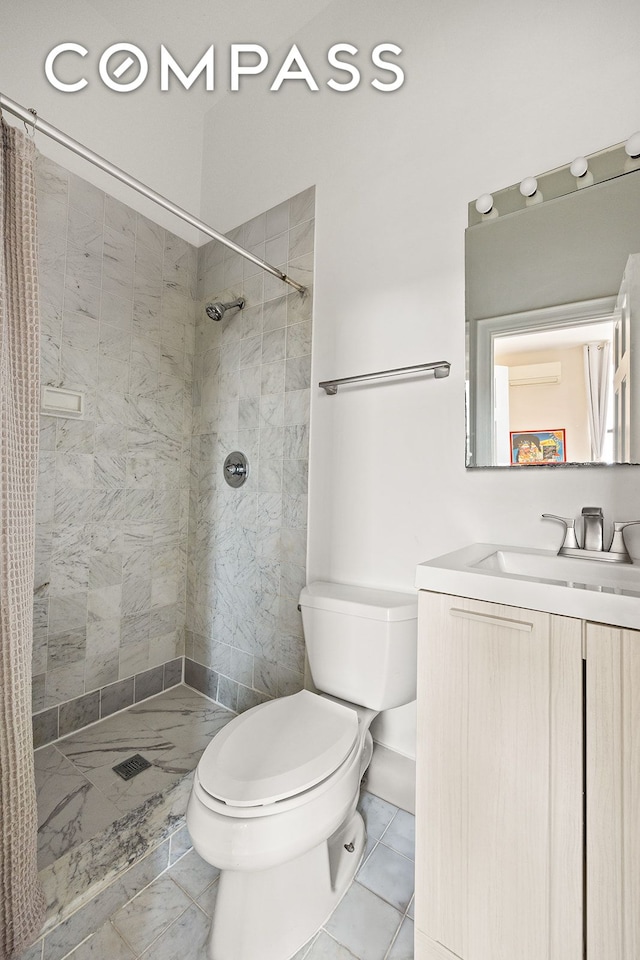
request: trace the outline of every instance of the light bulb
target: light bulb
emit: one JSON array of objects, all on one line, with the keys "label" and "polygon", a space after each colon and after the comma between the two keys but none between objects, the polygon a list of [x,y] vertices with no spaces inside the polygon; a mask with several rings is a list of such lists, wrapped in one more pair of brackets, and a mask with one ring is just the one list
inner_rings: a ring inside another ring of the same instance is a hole
[{"label": "light bulb", "polygon": [[570,171],[573,177],[580,178],[586,174],[588,169],[588,160],[584,157],[580,156],[575,158],[570,167]]},{"label": "light bulb", "polygon": [[634,158],[640,157],[640,130],[629,137],[625,144],[625,151],[629,157]]},{"label": "light bulb", "polygon": [[493,196],[487,193],[482,195],[476,200],[475,207],[478,213],[483,214],[489,213],[493,207]]},{"label": "light bulb", "polygon": [[537,191],[537,180],[533,177],[528,177],[523,180],[520,185],[520,192],[523,197],[532,197]]}]

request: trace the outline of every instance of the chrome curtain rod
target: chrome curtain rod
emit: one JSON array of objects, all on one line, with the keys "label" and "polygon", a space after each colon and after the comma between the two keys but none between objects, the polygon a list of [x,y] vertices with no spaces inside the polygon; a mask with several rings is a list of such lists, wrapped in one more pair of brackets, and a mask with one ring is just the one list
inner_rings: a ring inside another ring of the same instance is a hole
[{"label": "chrome curtain rod", "polygon": [[39,117],[36,112],[28,109],[0,94],[0,109],[14,115],[33,128],[94,165],[213,239],[219,242],[241,256],[295,289],[302,294],[306,293],[306,288],[270,264],[256,256],[218,232],[201,220],[156,192],[146,185]]}]

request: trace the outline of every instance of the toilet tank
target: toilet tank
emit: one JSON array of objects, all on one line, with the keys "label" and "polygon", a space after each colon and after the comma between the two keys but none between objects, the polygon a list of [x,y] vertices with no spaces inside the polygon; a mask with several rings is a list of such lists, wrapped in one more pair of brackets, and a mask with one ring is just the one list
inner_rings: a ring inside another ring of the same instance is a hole
[{"label": "toilet tank", "polygon": [[302,589],[300,600],[305,638],[312,677],[315,685],[321,691],[370,709],[381,711],[405,704],[416,698],[417,615],[417,594],[412,594],[316,580]]}]

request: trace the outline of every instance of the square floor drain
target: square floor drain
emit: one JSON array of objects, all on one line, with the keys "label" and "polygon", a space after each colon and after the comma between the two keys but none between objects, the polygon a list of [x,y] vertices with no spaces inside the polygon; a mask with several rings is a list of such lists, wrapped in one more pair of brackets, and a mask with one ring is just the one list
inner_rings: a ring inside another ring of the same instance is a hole
[{"label": "square floor drain", "polygon": [[123,761],[112,768],[122,779],[129,780],[144,770],[153,765],[141,755],[137,754]]}]

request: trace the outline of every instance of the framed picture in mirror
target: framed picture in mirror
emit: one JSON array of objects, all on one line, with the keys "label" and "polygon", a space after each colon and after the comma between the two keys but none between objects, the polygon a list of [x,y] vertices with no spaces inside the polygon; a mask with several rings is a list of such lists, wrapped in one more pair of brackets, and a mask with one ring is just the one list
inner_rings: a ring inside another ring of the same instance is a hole
[{"label": "framed picture in mirror", "polygon": [[511,431],[510,436],[511,465],[540,465],[566,462],[565,428],[549,430]]}]

